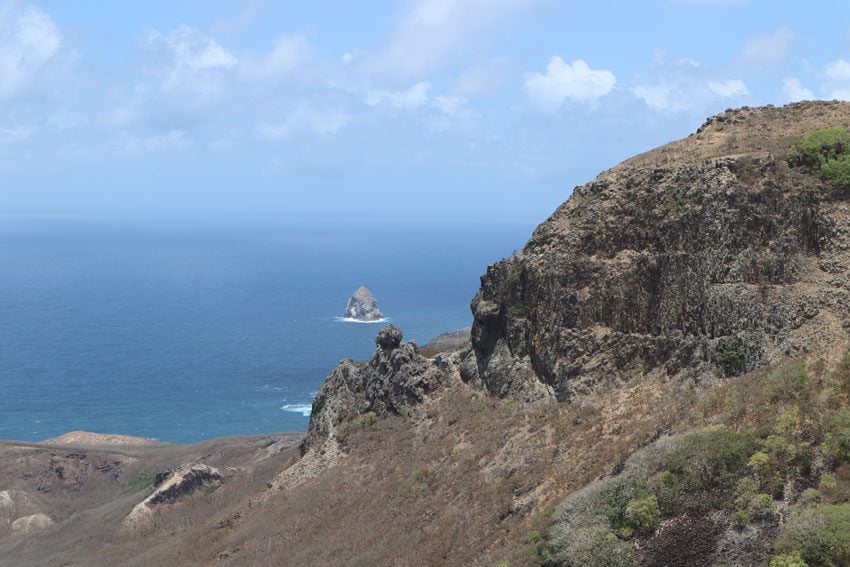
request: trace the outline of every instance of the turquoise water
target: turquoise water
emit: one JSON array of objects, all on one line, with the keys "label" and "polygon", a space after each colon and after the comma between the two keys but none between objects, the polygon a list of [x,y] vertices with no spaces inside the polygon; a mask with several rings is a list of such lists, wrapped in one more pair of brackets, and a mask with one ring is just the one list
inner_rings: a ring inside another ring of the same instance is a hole
[{"label": "turquoise water", "polygon": [[152,437],[174,442],[191,442],[218,436],[307,429],[310,402],[326,374],[343,358],[367,358],[374,349],[373,338],[381,326],[337,321],[349,296],[361,283],[372,289],[384,313],[404,331],[406,338],[423,343],[436,334],[470,324],[469,302],[487,265],[521,247],[534,227],[530,225],[316,225],[263,222],[175,223],[5,219],[0,228],[0,439],[38,440],[76,429]]}]

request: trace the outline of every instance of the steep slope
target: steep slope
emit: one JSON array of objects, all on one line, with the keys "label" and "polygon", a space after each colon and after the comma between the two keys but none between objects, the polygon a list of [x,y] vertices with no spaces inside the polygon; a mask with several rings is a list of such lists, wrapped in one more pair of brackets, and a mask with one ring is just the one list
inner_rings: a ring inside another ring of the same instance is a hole
[{"label": "steep slope", "polygon": [[830,126],[848,126],[850,105],[836,102],[729,111],[711,119],[694,135],[625,162],[575,190],[571,198],[537,229],[521,253],[488,268],[472,305],[475,321],[472,333],[476,364],[465,375],[496,394],[518,389],[517,383],[539,381],[552,389],[559,400],[568,400],[638,374],[658,373],[697,380],[739,374],[783,357],[808,352],[847,338],[842,326],[850,300],[844,278],[850,259],[846,254],[846,205],[818,179],[787,166],[788,146],[808,132]]}]

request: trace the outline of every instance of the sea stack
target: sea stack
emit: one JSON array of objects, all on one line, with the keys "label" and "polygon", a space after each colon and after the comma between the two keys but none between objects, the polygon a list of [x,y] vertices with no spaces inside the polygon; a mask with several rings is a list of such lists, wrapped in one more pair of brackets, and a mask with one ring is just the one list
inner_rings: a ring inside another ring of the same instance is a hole
[{"label": "sea stack", "polygon": [[345,317],[366,322],[381,321],[384,317],[373,294],[364,286],[360,286],[354,293],[348,301],[345,311]]}]

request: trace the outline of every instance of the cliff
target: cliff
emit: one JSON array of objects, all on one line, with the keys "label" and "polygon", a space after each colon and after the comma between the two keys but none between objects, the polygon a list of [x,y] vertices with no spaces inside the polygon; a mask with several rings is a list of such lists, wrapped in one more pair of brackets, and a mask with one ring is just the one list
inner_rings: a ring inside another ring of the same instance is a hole
[{"label": "cliff", "polygon": [[624,162],[582,186],[538,228],[520,254],[488,267],[472,305],[474,320],[472,334],[476,365],[465,374],[497,395],[515,381],[539,382],[551,388],[558,400],[569,400],[639,374],[659,373],[672,378],[699,381],[739,374],[779,359],[822,349],[826,341],[843,342],[847,337],[842,325],[848,314],[846,204],[818,180],[789,166],[786,159],[792,141],[820,128],[849,125],[847,103],[802,103],[781,108],[740,109],[714,117],[690,137]]}]

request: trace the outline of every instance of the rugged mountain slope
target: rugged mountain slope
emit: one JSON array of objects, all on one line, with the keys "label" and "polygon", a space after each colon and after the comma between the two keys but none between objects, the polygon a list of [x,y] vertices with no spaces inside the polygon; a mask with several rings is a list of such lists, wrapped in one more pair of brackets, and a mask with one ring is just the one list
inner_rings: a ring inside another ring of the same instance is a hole
[{"label": "rugged mountain slope", "polygon": [[[344,361],[332,371],[314,402],[310,430],[297,451],[296,440],[224,440],[193,447],[102,447],[85,451],[63,447],[0,445],[0,565],[40,564],[407,565],[767,565],[850,565],[850,358],[846,358],[850,314],[850,199],[812,171],[788,166],[789,148],[809,132],[833,126],[850,127],[850,104],[833,102],[728,111],[710,119],[693,135],[622,163],[581,188],[535,231],[523,251],[487,269],[472,305],[474,320],[470,344],[422,351],[391,327],[378,334],[374,355],[366,362]],[[128,530],[122,520],[156,490],[153,479],[137,492],[132,481],[138,473],[200,461],[222,472],[216,483],[163,506],[142,529]]]},{"label": "rugged mountain slope", "polygon": [[[469,379],[479,379],[496,394],[517,380],[538,380],[551,387],[560,401],[626,377],[655,371],[695,379],[742,373],[781,357],[820,349],[827,339],[845,339],[842,325],[850,300],[846,287],[846,207],[819,180],[787,166],[790,142],[818,128],[849,125],[847,103],[803,103],[786,107],[732,110],[710,120],[691,137],[622,163],[574,191],[573,196],[537,229],[524,249],[514,257],[489,267],[473,304],[476,372],[469,372]],[[517,373],[523,365],[534,372]]]}]

